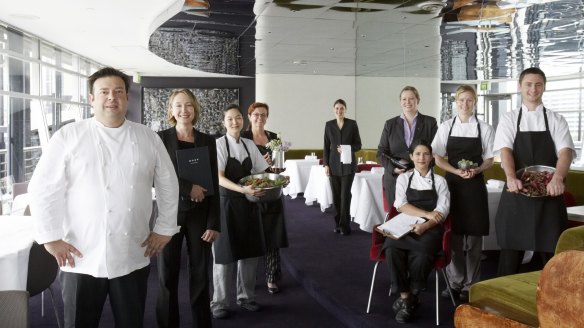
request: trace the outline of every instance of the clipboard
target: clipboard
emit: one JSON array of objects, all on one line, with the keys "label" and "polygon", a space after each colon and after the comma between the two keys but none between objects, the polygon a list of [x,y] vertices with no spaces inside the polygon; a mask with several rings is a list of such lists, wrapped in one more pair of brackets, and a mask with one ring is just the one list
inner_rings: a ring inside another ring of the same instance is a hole
[{"label": "clipboard", "polygon": [[186,180],[194,184],[200,185],[207,190],[206,195],[214,195],[215,193],[213,182],[213,173],[211,169],[208,147],[204,146],[202,147],[190,148],[177,150],[176,153],[178,172],[178,177]]},{"label": "clipboard", "polygon": [[413,231],[413,230],[409,225],[423,223],[427,220],[426,219],[419,217],[409,215],[404,213],[400,213],[394,217],[384,223],[380,225],[376,228],[379,233],[387,237],[394,239],[399,239]]}]

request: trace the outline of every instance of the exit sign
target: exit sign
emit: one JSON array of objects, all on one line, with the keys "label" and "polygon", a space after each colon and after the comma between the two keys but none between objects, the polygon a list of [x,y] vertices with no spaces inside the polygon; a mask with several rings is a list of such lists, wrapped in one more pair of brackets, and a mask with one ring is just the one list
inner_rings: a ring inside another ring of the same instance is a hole
[{"label": "exit sign", "polygon": [[480,83],[480,89],[481,91],[485,91],[489,90],[490,84],[489,86],[489,82],[485,81]]}]

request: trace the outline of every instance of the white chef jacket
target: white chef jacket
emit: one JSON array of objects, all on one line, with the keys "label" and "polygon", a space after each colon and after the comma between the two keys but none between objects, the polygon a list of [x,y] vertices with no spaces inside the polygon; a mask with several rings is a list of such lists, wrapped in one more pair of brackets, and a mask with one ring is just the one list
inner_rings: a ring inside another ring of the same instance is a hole
[{"label": "white chef jacket", "polygon": [[[402,206],[408,203],[406,193],[408,186],[410,176],[414,175],[411,183],[410,188],[418,190],[432,190],[432,185],[431,170],[429,170],[426,176],[421,176],[419,172],[415,169],[399,175],[396,181],[396,187],[394,207],[398,209]],[[435,187],[438,197],[436,207],[434,210],[443,213],[444,217],[442,221],[448,216],[450,205],[450,193],[445,179],[441,176],[437,174],[434,174],[435,183]]]},{"label": "white chef jacket", "polygon": [[[560,151],[565,148],[571,149],[574,157],[576,156],[575,147],[569,129],[567,122],[563,116],[546,108],[546,113],[548,120],[549,130],[555,146],[556,152],[558,156]],[[517,121],[520,110],[515,110],[505,114],[501,119],[497,127],[493,148],[495,155],[499,155],[502,148],[506,147],[512,150],[517,130]],[[545,131],[545,121],[543,115],[543,104],[537,107],[535,111],[530,112],[526,106],[522,104],[522,116],[520,124],[520,128],[522,132],[535,131]]]},{"label": "white chef jacket", "polygon": [[31,212],[35,225],[35,238],[37,242],[44,243],[61,239],[73,245],[84,255],[80,258],[75,257],[75,267],[65,266],[60,269],[69,272],[87,274],[95,277],[111,279],[122,276],[149,265],[150,258],[144,257],[145,247],[140,247],[150,233],[149,222],[152,210],[152,183],[155,185],[159,215],[152,230],[158,234],[171,236],[177,232],[178,184],[173,165],[160,138],[146,126],[126,120],[120,128],[109,128],[93,118],[67,125],[56,132],[44,150],[27,189],[31,195]]},{"label": "white chef jacket", "polygon": [[[433,153],[436,155],[443,157],[447,156],[446,146],[448,139],[448,135],[452,127],[452,131],[451,136],[456,137],[476,138],[478,136],[477,121],[476,117],[474,115],[469,118],[468,123],[462,123],[458,116],[455,117],[442,123],[439,127],[432,143]],[[494,129],[488,124],[478,119],[481,131],[481,141],[483,149],[482,154],[483,161],[494,157],[493,152],[493,145],[495,133]],[[451,126],[454,119],[454,127]]]},{"label": "white chef jacket", "polygon": [[216,143],[217,147],[218,171],[225,171],[226,164],[228,158],[226,144],[227,139],[229,143],[230,156],[236,158],[241,164],[248,156],[246,150],[241,142],[244,142],[247,147],[252,164],[251,174],[262,173],[269,167],[267,162],[263,157],[257,147],[251,139],[239,138],[239,143],[232,137],[228,133],[226,135],[218,139]]}]

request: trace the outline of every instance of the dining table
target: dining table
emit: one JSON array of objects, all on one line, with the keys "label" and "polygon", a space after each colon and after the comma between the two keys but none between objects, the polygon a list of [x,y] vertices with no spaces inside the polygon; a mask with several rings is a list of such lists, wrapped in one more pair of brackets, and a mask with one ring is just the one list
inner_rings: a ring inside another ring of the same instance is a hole
[{"label": "dining table", "polygon": [[298,194],[304,193],[307,186],[310,174],[311,168],[319,165],[318,159],[314,158],[308,159],[292,159],[286,160],[284,164],[285,169],[286,170],[279,174],[290,177],[290,182],[282,191],[284,195],[288,195],[293,199],[297,198]]},{"label": "dining table", "polygon": [[308,181],[304,192],[305,204],[309,206],[313,205],[315,201],[320,204],[320,208],[322,212],[326,212],[324,211],[333,204],[333,200],[332,191],[330,183],[328,176],[326,176],[324,167],[320,165],[316,165],[311,167]]},{"label": "dining table", "polygon": [[34,241],[33,236],[33,224],[31,216],[9,215],[0,215],[0,290],[27,290],[28,265],[29,253]]},{"label": "dining table", "polygon": [[365,171],[360,173],[356,173],[353,182],[351,189],[351,195],[350,212],[353,222],[357,223],[360,229],[367,232],[372,232],[375,225],[383,224],[385,217],[385,213],[383,203],[383,188],[382,184],[383,168],[381,170]]}]

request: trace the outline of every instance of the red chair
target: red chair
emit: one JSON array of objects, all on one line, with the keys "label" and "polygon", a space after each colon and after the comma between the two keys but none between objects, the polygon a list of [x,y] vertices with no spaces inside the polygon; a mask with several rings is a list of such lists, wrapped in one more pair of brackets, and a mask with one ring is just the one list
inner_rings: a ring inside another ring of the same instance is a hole
[{"label": "red chair", "polygon": [[365,171],[372,171],[370,170],[374,167],[382,167],[382,165],[380,164],[358,164],[357,167],[356,173],[357,171],[357,173]]},{"label": "red chair", "polygon": [[[450,241],[451,233],[451,220],[449,215],[443,223],[444,229],[442,243],[442,249],[436,256],[434,263],[435,275],[436,325],[439,326],[439,299],[440,295],[439,286],[439,271],[441,272],[445,281],[452,303],[456,308],[456,303],[453,296],[448,278],[444,269],[450,262],[451,258],[451,246]],[[377,226],[375,226],[372,235],[372,244],[370,250],[370,259],[375,261],[366,313],[370,313],[370,308],[376,273],[379,263],[385,260],[385,256],[382,250],[383,243],[385,237],[376,230]],[[397,210],[392,206],[389,213],[386,216],[386,221],[398,214]],[[391,295],[391,287],[389,292]]]}]

